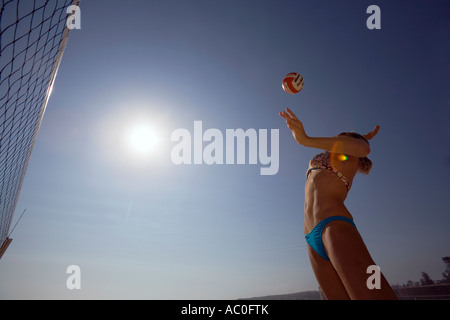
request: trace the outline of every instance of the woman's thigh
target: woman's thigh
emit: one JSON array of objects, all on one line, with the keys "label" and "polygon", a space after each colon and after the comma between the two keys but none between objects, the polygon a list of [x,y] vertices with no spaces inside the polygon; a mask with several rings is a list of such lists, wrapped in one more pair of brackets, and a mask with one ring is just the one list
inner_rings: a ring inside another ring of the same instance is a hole
[{"label": "woman's thigh", "polygon": [[367,272],[368,267],[375,264],[361,236],[356,228],[352,225],[346,222],[340,221],[334,221],[325,227],[322,235],[322,239],[327,253],[330,259],[331,264],[336,271],[342,283],[349,295],[353,299],[395,299],[395,295],[383,275],[381,275],[381,289],[370,289],[367,285],[367,280],[370,275]]},{"label": "woman's thigh", "polygon": [[312,268],[321,289],[325,296],[329,300],[346,300],[350,299],[350,298],[339,276],[333,266],[330,262],[324,259],[318,254],[308,245],[308,251],[311,263]]}]

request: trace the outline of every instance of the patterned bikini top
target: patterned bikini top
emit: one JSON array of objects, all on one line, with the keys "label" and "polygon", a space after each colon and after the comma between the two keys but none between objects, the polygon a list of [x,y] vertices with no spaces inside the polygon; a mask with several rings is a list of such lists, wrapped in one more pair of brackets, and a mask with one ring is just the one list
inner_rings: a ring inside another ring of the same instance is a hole
[{"label": "patterned bikini top", "polygon": [[327,150],[325,152],[318,154],[310,161],[309,166],[309,167],[306,173],[306,177],[308,178],[312,170],[321,169],[327,169],[336,174],[344,183],[348,191],[350,188],[350,186],[348,181],[346,177],[339,171],[333,168],[330,162],[330,154]]}]

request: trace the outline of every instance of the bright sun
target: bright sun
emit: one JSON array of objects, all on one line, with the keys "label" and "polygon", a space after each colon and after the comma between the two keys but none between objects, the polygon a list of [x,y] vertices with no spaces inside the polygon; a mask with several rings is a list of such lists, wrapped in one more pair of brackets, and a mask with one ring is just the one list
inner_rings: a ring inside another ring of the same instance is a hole
[{"label": "bright sun", "polygon": [[138,125],[129,130],[128,141],[131,149],[137,153],[144,155],[148,154],[155,150],[159,143],[159,138],[157,133],[155,129],[148,125]]}]

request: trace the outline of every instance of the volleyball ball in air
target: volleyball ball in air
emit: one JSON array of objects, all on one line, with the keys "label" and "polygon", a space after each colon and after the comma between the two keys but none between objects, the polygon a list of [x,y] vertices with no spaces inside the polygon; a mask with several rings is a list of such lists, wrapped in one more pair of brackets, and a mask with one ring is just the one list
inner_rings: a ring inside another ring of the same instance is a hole
[{"label": "volleyball ball in air", "polygon": [[286,75],[283,79],[282,83],[282,87],[285,92],[289,94],[295,94],[301,91],[303,87],[304,83],[304,79],[303,78],[300,74],[294,72]]}]

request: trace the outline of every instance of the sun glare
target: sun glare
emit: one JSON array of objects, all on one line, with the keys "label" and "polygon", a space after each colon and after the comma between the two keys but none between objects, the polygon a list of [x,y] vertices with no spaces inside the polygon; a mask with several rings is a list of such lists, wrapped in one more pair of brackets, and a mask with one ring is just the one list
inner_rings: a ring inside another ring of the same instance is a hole
[{"label": "sun glare", "polygon": [[148,154],[155,150],[159,142],[159,138],[157,132],[151,126],[147,125],[140,125],[132,128],[129,133],[128,137],[128,141],[130,146],[132,150],[139,154],[144,155]]}]

